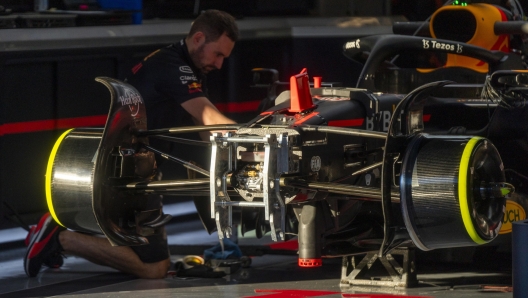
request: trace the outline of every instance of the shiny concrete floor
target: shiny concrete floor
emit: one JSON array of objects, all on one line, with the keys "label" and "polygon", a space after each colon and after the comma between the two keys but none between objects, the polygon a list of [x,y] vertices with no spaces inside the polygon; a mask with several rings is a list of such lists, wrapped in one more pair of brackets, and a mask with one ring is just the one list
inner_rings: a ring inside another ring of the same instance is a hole
[{"label": "shiny concrete floor", "polygon": [[[393,297],[409,295],[415,297],[513,297],[512,292],[488,291],[483,289],[483,285],[496,285],[504,289],[511,285],[511,270],[499,268],[492,270],[470,264],[431,262],[421,262],[417,258],[418,287],[403,289],[384,287],[340,287],[341,259],[324,259],[322,268],[298,268],[297,257],[292,254],[265,254],[261,256],[252,257],[252,265],[248,268],[242,268],[222,278],[180,278],[169,275],[163,280],[142,280],[118,272],[112,269],[92,264],[82,259],[70,256],[66,258],[63,267],[59,269],[43,269],[36,278],[27,278],[24,273],[22,258],[26,249],[14,246],[0,251],[0,297],[140,297],[264,297],[268,298],[289,297]],[[216,234],[208,235],[197,220],[188,220],[183,223],[168,225],[169,241],[175,253],[171,257],[174,262],[183,256],[178,251],[187,253],[197,250],[193,253],[199,255],[203,253],[198,247],[211,247],[217,243]],[[239,246],[244,247],[261,247],[271,242],[268,236],[259,240],[251,237],[239,238]],[[193,246],[176,245],[181,243],[192,244]]]},{"label": "shiny concrete floor", "polygon": [[[69,297],[218,297],[353,297],[387,297],[380,294],[407,295],[426,297],[497,297],[512,297],[512,293],[484,292],[480,286],[487,284],[499,285],[508,279],[508,274],[503,273],[466,271],[459,268],[446,268],[441,272],[432,271],[422,274],[418,274],[419,286],[411,289],[401,289],[378,287],[339,287],[341,261],[337,259],[325,260],[323,267],[308,270],[297,267],[295,256],[266,255],[254,258],[251,268],[243,268],[223,278],[180,278],[169,276],[161,280],[143,280],[122,274],[110,269],[92,264],[77,258],[69,257],[61,269],[45,269],[35,278],[27,278],[24,274],[21,260],[0,263],[2,270],[0,281],[0,297],[48,297],[52,296]],[[354,295],[362,292],[368,295]]]}]

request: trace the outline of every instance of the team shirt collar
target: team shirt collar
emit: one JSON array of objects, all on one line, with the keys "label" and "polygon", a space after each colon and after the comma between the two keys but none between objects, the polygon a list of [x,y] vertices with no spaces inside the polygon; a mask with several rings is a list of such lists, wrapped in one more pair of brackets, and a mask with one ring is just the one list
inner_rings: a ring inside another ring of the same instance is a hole
[{"label": "team shirt collar", "polygon": [[182,50],[183,56],[184,59],[191,68],[195,74],[199,76],[203,76],[203,75],[199,69],[195,66],[191,58],[186,45],[185,39],[181,39],[179,42],[179,44]]}]

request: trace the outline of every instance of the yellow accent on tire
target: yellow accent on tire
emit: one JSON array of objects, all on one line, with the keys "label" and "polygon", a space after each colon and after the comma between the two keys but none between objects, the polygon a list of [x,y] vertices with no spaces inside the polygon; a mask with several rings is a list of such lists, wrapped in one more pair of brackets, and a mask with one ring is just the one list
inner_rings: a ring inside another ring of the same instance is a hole
[{"label": "yellow accent on tire", "polygon": [[467,192],[467,188],[468,168],[471,155],[478,141],[484,139],[481,137],[472,137],[467,143],[464,149],[460,162],[458,185],[458,193],[460,209],[463,222],[467,232],[470,237],[475,243],[480,244],[484,244],[488,241],[483,240],[478,234],[475,228],[471,219],[471,215],[470,210],[468,204]]},{"label": "yellow accent on tire", "polygon": [[52,173],[54,161],[58,150],[63,140],[73,129],[69,129],[60,136],[57,140],[50,154],[46,170],[45,185],[46,198],[49,211],[55,221],[62,226],[64,226],[59,220],[56,214],[53,206],[52,195],[51,186],[52,188]]}]

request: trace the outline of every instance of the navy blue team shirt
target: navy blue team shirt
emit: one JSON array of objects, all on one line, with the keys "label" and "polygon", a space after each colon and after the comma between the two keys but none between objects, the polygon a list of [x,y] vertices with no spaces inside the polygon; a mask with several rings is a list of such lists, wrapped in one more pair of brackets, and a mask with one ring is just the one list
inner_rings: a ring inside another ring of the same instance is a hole
[{"label": "navy blue team shirt", "polygon": [[180,105],[186,101],[198,97],[207,97],[206,78],[194,64],[191,59],[184,39],[169,46],[155,51],[147,56],[139,63],[132,68],[131,73],[125,81],[136,88],[142,97],[145,103],[147,111],[147,123],[148,129],[153,129],[174,127],[182,125],[182,120],[186,112]]}]

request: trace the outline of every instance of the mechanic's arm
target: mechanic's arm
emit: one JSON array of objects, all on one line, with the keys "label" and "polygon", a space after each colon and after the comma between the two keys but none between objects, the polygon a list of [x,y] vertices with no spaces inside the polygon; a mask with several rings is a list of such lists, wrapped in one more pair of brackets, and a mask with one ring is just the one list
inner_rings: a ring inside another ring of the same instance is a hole
[{"label": "mechanic's arm", "polygon": [[[226,117],[205,97],[197,97],[184,102],[181,105],[192,117],[196,125],[228,124],[235,124],[236,122]],[[210,133],[206,132],[201,132],[200,135],[201,139],[205,141],[209,140]],[[215,131],[223,134],[227,131]]]},{"label": "mechanic's arm", "polygon": [[188,100],[181,104],[182,107],[196,120],[198,125],[228,124],[233,124],[237,123],[230,119],[225,116],[205,97],[198,97]]}]

